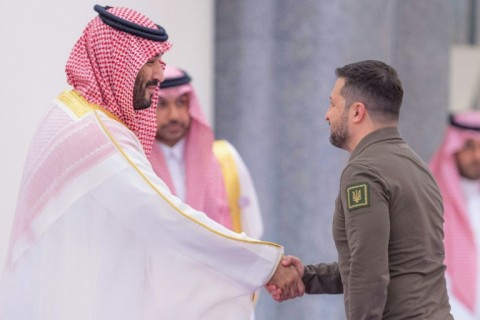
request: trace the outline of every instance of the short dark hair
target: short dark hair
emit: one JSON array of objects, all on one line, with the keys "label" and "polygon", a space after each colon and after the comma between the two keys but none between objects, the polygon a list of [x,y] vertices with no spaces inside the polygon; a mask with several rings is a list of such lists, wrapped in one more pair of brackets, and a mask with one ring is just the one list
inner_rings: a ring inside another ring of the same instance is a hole
[{"label": "short dark hair", "polygon": [[366,60],[348,64],[335,70],[336,77],[345,79],[345,83],[340,93],[345,99],[347,109],[353,102],[358,101],[364,104],[372,118],[376,120],[398,120],[401,105],[403,97],[403,88],[396,71],[391,67],[383,62],[374,60]]}]

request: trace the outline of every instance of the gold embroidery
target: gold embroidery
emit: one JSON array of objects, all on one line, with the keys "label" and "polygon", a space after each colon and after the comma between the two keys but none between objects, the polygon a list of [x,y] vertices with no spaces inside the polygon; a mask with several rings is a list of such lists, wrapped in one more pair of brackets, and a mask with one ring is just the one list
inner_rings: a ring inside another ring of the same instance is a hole
[{"label": "gold embroidery", "polygon": [[369,187],[368,183],[360,183],[347,187],[347,206],[348,210],[352,210],[364,207],[368,207],[370,205],[369,192]]},{"label": "gold embroidery", "polygon": [[232,228],[234,232],[242,232],[241,217],[241,209],[239,205],[240,191],[240,185],[237,171],[234,159],[229,149],[228,144],[225,140],[218,140],[214,142],[213,151],[220,164],[223,177],[227,193],[230,212],[232,219]]},{"label": "gold embroidery", "polygon": [[[266,241],[250,239],[243,239],[236,237],[231,236],[213,229],[199,221],[193,217],[189,215],[184,212],[169,200],[167,196],[162,193],[155,185],[130,158],[113,136],[111,133],[102,121],[97,111],[93,111],[96,117],[102,128],[107,135],[110,139],[117,149],[122,155],[129,163],[152,189],[156,191],[159,196],[161,197],[179,213],[184,216],[188,219],[202,226],[206,229],[225,238],[240,242],[251,243],[262,245],[272,246],[278,248],[283,248],[282,246],[276,243]],[[281,262],[282,256],[279,256],[277,263],[277,265]],[[269,277],[271,277],[275,271],[274,269]]]},{"label": "gold embroidery", "polygon": [[[225,238],[241,242],[250,243],[275,247],[280,249],[284,247],[276,243],[266,241],[250,239],[244,239],[231,236],[213,229],[191,216],[187,214],[170,201],[142,171],[133,161],[122,148],[119,143],[114,137],[102,120],[98,111],[100,111],[121,122],[115,115],[102,108],[101,106],[88,103],[83,97],[73,90],[64,92],[56,99],[62,103],[78,116],[80,117],[90,111],[92,111],[102,129],[125,159],[132,167],[157,194],[165,200],[175,211],[208,230]],[[278,265],[282,259],[282,255],[279,255],[275,265]],[[273,269],[270,278],[277,269]]]},{"label": "gold embroidery", "polygon": [[360,190],[357,190],[353,191],[353,200],[356,204],[357,203],[361,200],[362,195],[361,197],[361,193]]},{"label": "gold embroidery", "polygon": [[66,107],[67,106],[79,119],[87,113],[93,110],[99,110],[106,114],[110,118],[120,122],[125,125],[118,117],[109,111],[105,109],[99,105],[90,103],[75,90],[71,90],[69,91],[65,91],[61,93],[57,99],[63,103]]}]

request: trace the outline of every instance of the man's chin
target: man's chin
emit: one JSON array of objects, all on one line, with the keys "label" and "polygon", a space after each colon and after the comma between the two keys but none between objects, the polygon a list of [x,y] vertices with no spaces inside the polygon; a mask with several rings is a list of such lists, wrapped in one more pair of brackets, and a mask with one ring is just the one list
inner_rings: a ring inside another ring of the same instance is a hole
[{"label": "man's chin", "polygon": [[163,137],[156,136],[156,140],[162,143],[171,147],[172,147],[177,144],[180,140],[181,139],[169,139],[171,138],[166,139]]},{"label": "man's chin", "polygon": [[136,107],[135,110],[142,110],[150,108],[152,104],[152,101],[150,100],[143,100],[145,101],[141,101],[143,102],[139,104],[139,107]]}]

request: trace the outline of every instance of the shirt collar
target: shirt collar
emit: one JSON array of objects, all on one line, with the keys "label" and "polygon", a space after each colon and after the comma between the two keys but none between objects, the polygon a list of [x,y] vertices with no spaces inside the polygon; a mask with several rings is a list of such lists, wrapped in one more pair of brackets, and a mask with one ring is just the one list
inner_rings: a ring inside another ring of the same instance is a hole
[{"label": "shirt collar", "polygon": [[352,159],[362,152],[365,149],[372,144],[377,142],[386,140],[397,139],[401,140],[402,139],[400,135],[397,127],[388,127],[384,128],[378,129],[370,133],[363,138],[355,148],[352,152],[350,159]]},{"label": "shirt collar", "polygon": [[460,178],[460,182],[465,195],[469,198],[479,194],[479,184],[478,180],[472,180],[461,177]]},{"label": "shirt collar", "polygon": [[180,139],[175,145],[171,147],[161,142],[159,142],[160,147],[165,157],[173,157],[175,160],[180,162],[183,161],[184,150],[185,146],[185,138]]}]

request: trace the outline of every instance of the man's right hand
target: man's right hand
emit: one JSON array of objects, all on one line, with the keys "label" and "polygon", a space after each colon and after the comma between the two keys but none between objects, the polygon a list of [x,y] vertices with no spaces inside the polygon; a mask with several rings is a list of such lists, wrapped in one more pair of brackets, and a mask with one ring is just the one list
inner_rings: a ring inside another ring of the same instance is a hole
[{"label": "man's right hand", "polygon": [[279,302],[286,300],[295,298],[304,295],[305,289],[302,278],[304,271],[304,267],[300,260],[293,256],[285,256],[277,267],[276,271],[265,287],[267,291],[271,294],[273,299]]}]

